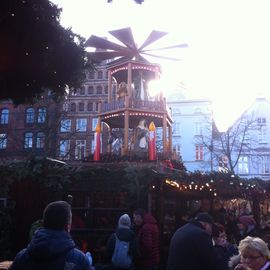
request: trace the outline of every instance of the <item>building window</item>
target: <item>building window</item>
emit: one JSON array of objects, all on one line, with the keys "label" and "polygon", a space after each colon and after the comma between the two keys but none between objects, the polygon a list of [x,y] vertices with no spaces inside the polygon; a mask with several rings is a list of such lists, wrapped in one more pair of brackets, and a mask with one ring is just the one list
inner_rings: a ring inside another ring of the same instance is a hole
[{"label": "building window", "polygon": [[88,111],[93,111],[93,103],[88,103],[87,108]]},{"label": "building window", "polygon": [[97,86],[97,95],[101,95],[102,93],[102,86],[98,85],[100,86]]},{"label": "building window", "polygon": [[81,102],[79,104],[79,111],[84,111],[84,104],[85,103]]},{"label": "building window", "polygon": [[8,124],[9,118],[9,109],[2,109],[1,114],[1,124]]},{"label": "building window", "polygon": [[7,147],[7,134],[0,134],[0,149],[6,149]]},{"label": "building window", "polygon": [[69,108],[69,103],[68,102],[64,102],[63,105],[63,110],[64,112],[68,112]]},{"label": "building window", "polygon": [[198,136],[202,135],[202,123],[201,122],[197,122],[193,124],[196,124],[194,125],[195,129],[194,131],[194,135],[198,135],[196,136],[200,135]]},{"label": "building window", "polygon": [[108,85],[106,85],[105,88],[104,92],[105,90],[105,94],[108,94]]},{"label": "building window", "polygon": [[259,130],[259,143],[267,143],[266,138],[267,131],[265,127],[261,127]]},{"label": "building window", "polygon": [[81,87],[79,91],[80,95],[85,95],[85,88],[83,87],[82,88]]},{"label": "building window", "polygon": [[76,111],[76,103],[71,103],[71,111],[74,112]]},{"label": "building window", "polygon": [[196,145],[195,148],[195,160],[203,160],[203,145]]},{"label": "building window", "polygon": [[94,154],[95,148],[95,139],[92,139],[91,142],[91,154]]},{"label": "building window", "polygon": [[181,131],[180,133],[180,123],[179,122],[175,122],[173,123],[173,127],[172,131],[174,136],[176,135],[180,135]]},{"label": "building window", "polygon": [[266,118],[264,117],[258,117],[257,120],[258,125],[266,125]]},{"label": "building window", "polygon": [[243,144],[248,145],[250,144],[251,138],[250,134],[249,133],[245,133],[244,136],[243,140]]},{"label": "building window", "polygon": [[92,131],[95,131],[98,121],[98,118],[92,118]]},{"label": "building window", "polygon": [[103,77],[103,71],[98,71],[97,77],[98,79],[102,79]]},{"label": "building window", "polygon": [[248,157],[246,156],[241,156],[238,161],[238,173],[241,174],[247,174],[249,173],[248,162]]},{"label": "building window", "polygon": [[219,157],[219,161],[218,170],[220,172],[228,172],[229,160],[227,156],[228,155],[223,155]]},{"label": "building window", "polygon": [[89,76],[88,77],[90,80],[95,78],[95,73],[93,72],[89,72]]},{"label": "building window", "polygon": [[259,157],[259,173],[262,174],[269,174],[270,172],[270,157],[268,156],[263,156]]},{"label": "building window", "polygon": [[24,142],[24,148],[28,149],[33,147],[33,133],[29,132],[27,133],[25,133]]},{"label": "building window", "polygon": [[36,148],[41,149],[43,149],[45,144],[45,134],[42,132],[38,132],[36,136]]},{"label": "building window", "polygon": [[70,132],[71,130],[71,119],[63,119],[65,120],[61,120],[61,123],[60,132]]},{"label": "building window", "polygon": [[77,119],[76,122],[76,131],[80,132],[84,132],[87,131],[87,119]]},{"label": "building window", "polygon": [[201,108],[196,108],[195,107],[194,114],[201,114],[202,113]]},{"label": "building window", "polygon": [[70,155],[70,140],[60,140],[59,155],[60,158],[65,159],[69,159]]},{"label": "building window", "polygon": [[179,156],[181,156],[181,145],[177,144],[176,143],[175,148],[176,154]]},{"label": "building window", "polygon": [[34,116],[35,112],[33,108],[27,108],[26,111],[26,123],[34,123]]},{"label": "building window", "polygon": [[46,119],[46,108],[39,108],[38,111],[38,117],[37,119],[38,123],[45,123]]},{"label": "building window", "polygon": [[89,86],[88,89],[88,95],[93,95],[94,93],[94,87],[93,86]]},{"label": "building window", "polygon": [[86,140],[76,140],[75,153],[75,159],[80,160],[84,159],[86,155]]}]

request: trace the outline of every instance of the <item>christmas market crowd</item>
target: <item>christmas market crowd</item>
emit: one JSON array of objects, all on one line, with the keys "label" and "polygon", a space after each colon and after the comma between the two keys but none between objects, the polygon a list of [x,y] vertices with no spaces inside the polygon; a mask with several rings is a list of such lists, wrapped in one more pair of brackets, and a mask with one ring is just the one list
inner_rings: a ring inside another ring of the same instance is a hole
[{"label": "christmas market crowd", "polygon": [[72,216],[71,203],[64,201],[54,201],[47,205],[43,213],[42,219],[34,223],[30,231],[30,242],[27,247],[18,253],[12,262],[9,262],[9,268],[1,268],[6,262],[0,263],[0,269],[76,269],[107,270],[111,269],[150,270],[173,270],[182,269],[191,270],[195,269],[216,270],[263,270],[270,269],[269,234],[269,224],[265,218],[256,223],[252,209],[252,202],[243,199],[223,201],[216,198],[213,202],[208,198],[203,198],[197,203],[197,208],[186,212],[182,215],[178,227],[172,234],[169,245],[167,255],[161,254],[161,238],[160,229],[156,218],[151,214],[140,208],[136,209],[132,214],[122,213],[115,225],[116,229],[106,240],[105,244],[100,252],[104,255],[101,260],[94,255],[95,251],[90,249],[86,240],[79,243],[72,239],[72,227],[84,226],[83,222],[77,214]]}]

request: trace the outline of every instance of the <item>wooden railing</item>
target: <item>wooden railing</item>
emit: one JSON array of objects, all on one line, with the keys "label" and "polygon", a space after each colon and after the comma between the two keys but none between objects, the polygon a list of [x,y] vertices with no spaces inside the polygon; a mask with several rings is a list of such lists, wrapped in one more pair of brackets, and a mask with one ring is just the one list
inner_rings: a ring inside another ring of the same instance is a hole
[{"label": "wooden railing", "polygon": [[[131,98],[129,101],[129,108],[142,109],[157,111],[161,111],[164,110],[164,102],[162,101],[156,101],[140,100]],[[109,103],[106,103],[102,104],[101,109],[101,113],[117,110],[125,108],[125,100],[123,99],[121,100],[113,101]]]},{"label": "wooden railing", "polygon": [[118,101],[113,101],[109,103],[103,103],[101,107],[101,112],[105,112],[117,110],[125,107],[125,103],[124,100],[116,100]]}]

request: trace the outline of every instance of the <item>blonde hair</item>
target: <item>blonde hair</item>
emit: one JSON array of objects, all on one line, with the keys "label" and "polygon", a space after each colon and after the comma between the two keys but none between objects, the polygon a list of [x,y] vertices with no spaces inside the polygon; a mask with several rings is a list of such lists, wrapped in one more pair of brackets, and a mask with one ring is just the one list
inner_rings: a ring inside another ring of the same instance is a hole
[{"label": "blonde hair", "polygon": [[251,249],[256,251],[260,253],[263,256],[268,259],[270,259],[270,252],[267,245],[261,238],[257,237],[253,237],[247,236],[247,237],[240,241],[238,248],[241,255],[243,251],[247,249]]}]

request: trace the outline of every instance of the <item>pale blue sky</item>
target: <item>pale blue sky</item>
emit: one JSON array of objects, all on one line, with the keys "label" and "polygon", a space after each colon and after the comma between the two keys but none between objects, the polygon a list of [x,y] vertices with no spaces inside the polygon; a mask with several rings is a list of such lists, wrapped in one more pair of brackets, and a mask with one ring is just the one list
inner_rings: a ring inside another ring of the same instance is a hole
[{"label": "pale blue sky", "polygon": [[152,30],[166,31],[170,33],[161,39],[157,45],[171,45],[188,42],[189,48],[170,52],[183,60],[176,63],[159,61],[164,71],[164,78],[167,82],[167,89],[163,92],[178,91],[177,86],[181,83],[185,85],[188,98],[208,98],[213,101],[216,121],[219,128],[223,130],[229,125],[251,104],[258,95],[262,95],[270,99],[270,39],[269,35],[270,17],[270,0],[145,0],[142,5],[135,4],[132,0],[114,0],[110,4],[105,0],[52,0],[63,8],[61,23],[66,27],[72,27],[73,31],[87,38],[92,35],[105,36],[114,41],[107,31],[128,27],[132,28],[135,38],[140,44]]}]

